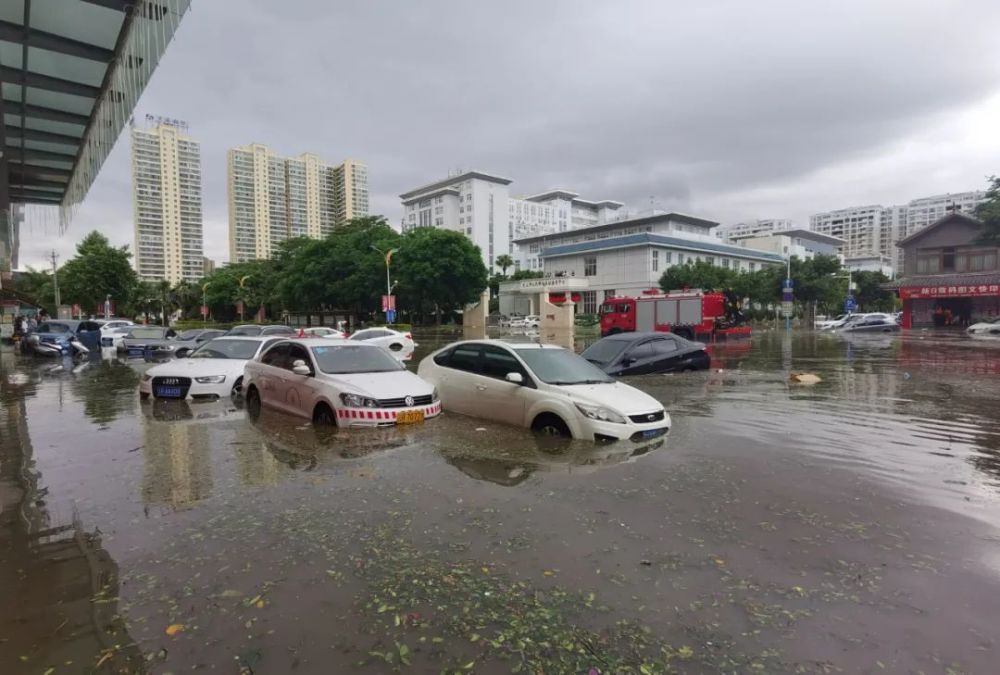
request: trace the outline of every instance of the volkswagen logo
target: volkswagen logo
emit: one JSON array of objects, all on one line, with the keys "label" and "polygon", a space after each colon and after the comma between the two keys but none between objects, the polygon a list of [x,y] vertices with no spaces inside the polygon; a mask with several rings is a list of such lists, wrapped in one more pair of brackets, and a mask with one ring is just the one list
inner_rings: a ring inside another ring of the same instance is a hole
[{"label": "volkswagen logo", "polygon": [[411,407],[413,406],[415,402],[413,397],[408,395],[404,398],[404,402],[407,407]]},{"label": "volkswagen logo", "polygon": [[178,378],[164,378],[161,382],[165,385],[175,385],[179,384],[179,382]]}]

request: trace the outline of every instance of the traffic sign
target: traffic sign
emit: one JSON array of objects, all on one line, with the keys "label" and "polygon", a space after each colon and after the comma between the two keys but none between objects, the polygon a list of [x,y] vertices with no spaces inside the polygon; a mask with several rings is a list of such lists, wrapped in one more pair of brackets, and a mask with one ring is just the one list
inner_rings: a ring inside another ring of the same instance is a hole
[{"label": "traffic sign", "polygon": [[386,321],[390,324],[395,323],[396,313],[396,309],[387,309],[386,312]]},{"label": "traffic sign", "polygon": [[844,307],[845,313],[852,313],[857,310],[857,303],[855,297],[852,295],[850,295],[845,298]]},{"label": "traffic sign", "polygon": [[791,318],[793,314],[793,302],[789,301],[782,301],[782,314],[784,318]]}]

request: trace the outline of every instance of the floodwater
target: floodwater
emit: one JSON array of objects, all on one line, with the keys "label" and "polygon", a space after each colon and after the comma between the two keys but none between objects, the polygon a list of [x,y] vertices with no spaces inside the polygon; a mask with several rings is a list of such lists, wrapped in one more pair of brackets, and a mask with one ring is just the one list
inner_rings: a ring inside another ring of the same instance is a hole
[{"label": "floodwater", "polygon": [[[17,357],[5,346],[0,362],[0,673],[385,673],[508,673],[815,672],[996,673],[1000,656],[1000,344],[922,333],[864,339],[776,332],[714,350],[713,371],[630,379],[665,403],[675,422],[669,437],[648,445],[543,442],[524,431],[448,414],[415,428],[322,433],[304,422],[266,413],[255,424],[232,402],[140,404],[136,392],[142,366],[99,362],[79,366]],[[822,381],[810,386],[790,383],[790,372],[815,373]],[[418,333],[422,353],[449,338]]]}]

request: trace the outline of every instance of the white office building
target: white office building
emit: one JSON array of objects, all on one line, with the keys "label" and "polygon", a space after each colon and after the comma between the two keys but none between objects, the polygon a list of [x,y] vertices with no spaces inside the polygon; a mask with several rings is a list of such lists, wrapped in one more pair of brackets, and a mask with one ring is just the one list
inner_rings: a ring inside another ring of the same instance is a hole
[{"label": "white office building", "polygon": [[780,231],[776,231],[765,235],[740,237],[730,242],[735,245],[760,251],[768,251],[776,253],[785,258],[795,257],[805,261],[820,255],[839,257],[839,252],[844,243],[842,239],[804,229],[787,229]]},{"label": "white office building", "polygon": [[903,250],[896,246],[896,242],[924,228],[949,213],[956,212],[971,214],[979,203],[985,200],[985,193],[981,191],[951,193],[915,199],[903,205],[885,207],[881,205],[862,206],[815,214],[810,217],[810,227],[814,231],[844,239],[845,243],[842,252],[845,259],[865,258],[887,258],[895,269],[902,269]]},{"label": "white office building", "polygon": [[173,284],[201,279],[203,274],[203,249],[200,144],[188,136],[180,126],[160,122],[156,127],[145,129],[135,127],[131,128],[131,149],[135,230],[135,266],[140,279],[147,281],[167,281]]},{"label": "white office building", "polygon": [[712,231],[719,223],[679,213],[658,213],[653,215],[623,220],[576,230],[539,235],[518,240],[514,243],[529,262],[530,269],[539,269],[547,275],[586,278],[590,289],[582,293],[580,312],[593,314],[605,298],[621,295],[637,296],[646,290],[659,287],[659,280],[664,271],[672,266],[701,261],[739,271],[754,271],[764,266],[784,263],[784,258],[779,253],[720,243]]},{"label": "white office building", "polygon": [[852,272],[870,271],[871,272],[879,272],[891,279],[895,274],[895,269],[893,265],[893,260],[888,256],[877,254],[873,255],[859,256],[843,259],[843,267]]},{"label": "white office building", "polygon": [[619,219],[624,211],[622,202],[584,200],[576,193],[565,190],[553,190],[525,197],[511,197],[509,179],[479,171],[468,171],[400,194],[404,211],[402,227],[404,232],[417,227],[438,227],[464,233],[481,249],[484,263],[493,272],[496,258],[504,254],[514,256],[516,268],[527,268],[526,261],[517,259],[517,252],[511,243],[516,239],[568,231],[613,222]]},{"label": "white office building", "polygon": [[775,232],[794,229],[793,221],[786,219],[758,219],[726,225],[721,225],[715,229],[716,236],[724,241],[732,242],[742,238],[767,236]]}]

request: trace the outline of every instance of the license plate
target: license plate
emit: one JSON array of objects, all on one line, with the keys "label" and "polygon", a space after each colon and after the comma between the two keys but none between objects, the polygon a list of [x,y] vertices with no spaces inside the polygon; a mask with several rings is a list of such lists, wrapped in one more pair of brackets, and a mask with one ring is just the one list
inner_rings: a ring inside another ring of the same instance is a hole
[{"label": "license plate", "polygon": [[424,421],[424,412],[417,410],[419,411],[404,411],[397,414],[396,421],[397,424],[406,424],[419,423]]},{"label": "license plate", "polygon": [[128,356],[140,356],[140,357],[144,355],[144,350],[142,349],[129,348],[127,351]]},{"label": "license plate", "polygon": [[180,398],[182,394],[182,388],[178,387],[156,387],[155,392],[156,397],[161,398]]},{"label": "license plate", "polygon": [[654,438],[659,436],[666,432],[662,429],[655,429],[651,430],[646,430],[642,432],[642,437],[647,439],[650,438]]}]

